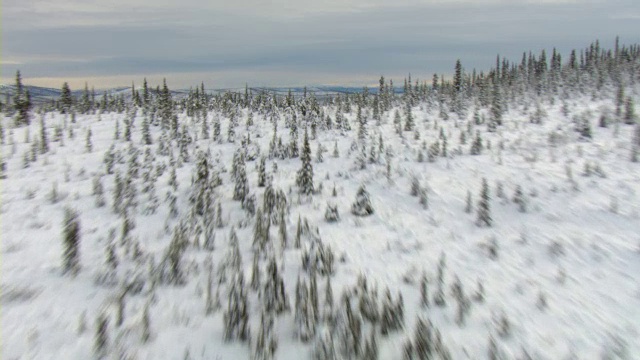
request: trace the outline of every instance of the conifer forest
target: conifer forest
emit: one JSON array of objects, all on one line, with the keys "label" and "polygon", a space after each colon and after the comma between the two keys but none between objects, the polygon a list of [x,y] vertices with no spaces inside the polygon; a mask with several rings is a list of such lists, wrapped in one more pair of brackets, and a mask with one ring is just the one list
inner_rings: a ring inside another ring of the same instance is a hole
[{"label": "conifer forest", "polygon": [[18,71],[14,83],[3,85],[0,109],[0,178],[2,359],[305,359],[324,360],[347,359],[640,359],[640,108],[640,45],[606,39],[614,46],[606,49],[597,41],[570,52],[525,49],[520,59],[497,57],[493,68],[466,69],[464,57],[451,64],[451,76],[420,74],[393,80],[382,75],[374,86],[342,91],[322,91],[317,88],[286,90],[250,87],[217,91],[200,83],[187,90],[139,79],[130,87],[110,90],[72,89],[67,83],[42,96],[42,88],[27,85]]}]

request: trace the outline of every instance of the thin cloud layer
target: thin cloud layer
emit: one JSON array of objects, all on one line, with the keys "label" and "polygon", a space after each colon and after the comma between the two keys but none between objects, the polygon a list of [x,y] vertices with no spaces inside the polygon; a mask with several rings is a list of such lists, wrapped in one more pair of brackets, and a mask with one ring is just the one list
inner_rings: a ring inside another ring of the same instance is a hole
[{"label": "thin cloud layer", "polygon": [[610,45],[617,34],[626,43],[638,42],[639,17],[627,15],[640,13],[640,6],[633,1],[510,1],[496,0],[416,1],[412,0],[392,1],[375,0],[325,1],[248,0],[226,3],[197,0],[171,1],[153,1],[5,0],[3,9],[2,82],[10,81],[16,69],[20,69],[28,82],[58,87],[62,81],[70,81],[74,87],[83,84],[85,79],[94,79],[96,87],[113,86],[113,79],[123,79],[123,86],[142,77],[157,78],[168,76],[176,88],[194,85],[194,74],[202,75],[220,87],[241,86],[246,83],[258,85],[292,85],[325,83],[372,84],[380,74],[400,78],[408,73],[424,78],[433,73],[450,73],[455,59],[460,58],[467,69],[491,67],[498,52],[517,61],[523,50],[556,47],[562,51],[584,46],[596,38]]}]

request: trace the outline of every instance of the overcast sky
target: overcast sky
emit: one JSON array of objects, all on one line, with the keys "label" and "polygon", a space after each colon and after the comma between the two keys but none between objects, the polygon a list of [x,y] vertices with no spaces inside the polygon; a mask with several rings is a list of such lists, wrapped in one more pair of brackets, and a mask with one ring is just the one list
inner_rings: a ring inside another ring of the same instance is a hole
[{"label": "overcast sky", "polygon": [[100,0],[4,0],[2,6],[2,83],[12,82],[16,69],[20,69],[27,84],[58,87],[66,80],[76,89],[88,81],[90,86],[100,88],[141,83],[144,76],[154,85],[166,77],[171,88],[184,88],[204,82],[207,88],[240,87],[247,83],[251,86],[282,86],[327,84],[356,85],[375,84],[381,74],[400,82],[410,72],[414,78],[430,79],[433,72],[451,74],[456,59],[460,58],[465,69],[486,69],[493,65],[497,53],[519,62],[523,51],[558,48],[565,56],[571,48],[582,48],[598,38],[603,46],[611,47],[617,34],[623,44],[640,43],[640,0],[394,0]]}]

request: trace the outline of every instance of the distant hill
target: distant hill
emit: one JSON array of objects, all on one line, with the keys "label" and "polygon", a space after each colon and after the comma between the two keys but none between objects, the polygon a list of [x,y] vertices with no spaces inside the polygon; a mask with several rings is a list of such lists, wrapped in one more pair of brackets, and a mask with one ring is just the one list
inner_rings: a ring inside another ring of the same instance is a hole
[{"label": "distant hill", "polygon": [[[328,86],[307,86],[307,92],[319,97],[338,94],[359,93],[363,91],[363,87]],[[61,89],[33,86],[25,85],[32,97],[32,101],[36,104],[41,104],[60,97]],[[305,87],[249,87],[252,92],[263,91],[285,96],[290,90],[294,96],[302,96],[304,92]],[[115,88],[95,90],[96,96],[100,97],[106,92],[113,94],[124,94],[126,99],[130,97],[130,87],[120,87]],[[0,84],[0,100],[5,103],[7,96],[12,97],[15,92],[15,85],[10,85]],[[205,91],[211,94],[219,93],[228,91],[244,93],[244,87],[239,88],[205,89]],[[188,94],[189,89],[176,89],[171,91],[175,97],[180,97]],[[72,94],[77,97],[82,95],[83,89],[78,90],[73,90]],[[378,89],[376,88],[368,88],[370,94],[376,94]],[[396,93],[401,93],[403,89],[396,89]]]}]

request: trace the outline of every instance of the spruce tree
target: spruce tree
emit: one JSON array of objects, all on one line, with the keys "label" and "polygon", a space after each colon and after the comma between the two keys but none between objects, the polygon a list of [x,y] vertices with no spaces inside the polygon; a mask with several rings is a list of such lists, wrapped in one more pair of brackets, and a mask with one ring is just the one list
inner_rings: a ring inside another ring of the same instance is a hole
[{"label": "spruce tree", "polygon": [[86,142],[85,146],[86,152],[91,153],[93,148],[91,137],[92,134],[91,129],[88,129],[87,135],[86,138]]},{"label": "spruce tree", "polygon": [[297,175],[296,184],[299,188],[299,193],[306,195],[310,195],[314,192],[313,175],[313,168],[311,162],[311,152],[307,130],[305,130],[302,153],[301,158],[302,166]]},{"label": "spruce tree", "polygon": [[411,105],[411,101],[407,101],[405,105],[405,122],[404,131],[413,131],[414,127],[414,119],[412,113]]},{"label": "spruce tree", "polygon": [[355,201],[352,205],[351,211],[353,215],[360,216],[367,216],[373,214],[374,210],[371,204],[370,197],[364,185],[361,185],[358,190]]},{"label": "spruce tree", "polygon": [[290,122],[290,137],[289,152],[289,156],[292,158],[296,158],[299,156],[298,141],[298,128],[297,119],[295,113],[293,113],[293,117],[291,121]]},{"label": "spruce tree", "polygon": [[263,155],[260,160],[259,166],[258,169],[258,187],[264,187],[266,182],[266,159]]},{"label": "spruce tree", "polygon": [[109,325],[107,316],[103,313],[99,315],[99,316],[96,322],[96,330],[94,340],[94,349],[95,355],[99,358],[103,358],[106,356],[107,348],[109,344]]},{"label": "spruce tree", "polygon": [[467,213],[471,213],[471,212],[473,208],[471,191],[468,190],[467,193],[465,211]]},{"label": "spruce tree", "polygon": [[148,116],[144,116],[143,118],[142,125],[142,144],[145,145],[151,145],[152,143],[152,138],[150,132],[150,122]]},{"label": "spruce tree", "polygon": [[634,105],[633,100],[631,97],[627,97],[626,101],[625,102],[625,109],[624,118],[625,124],[630,125],[632,125],[636,123],[635,109]]},{"label": "spruce tree", "polygon": [[491,119],[490,124],[494,124],[491,126],[497,126],[502,125],[502,116],[503,112],[502,99],[500,88],[496,81],[493,86],[492,99],[490,113],[491,111]]},{"label": "spruce tree", "polygon": [[521,185],[517,185],[514,195],[513,200],[514,203],[517,204],[520,212],[526,212],[526,200],[525,200]]},{"label": "spruce tree", "polygon": [[75,275],[77,274],[80,268],[80,255],[79,251],[80,241],[80,223],[77,212],[70,208],[66,208],[63,225],[63,272]]},{"label": "spruce tree", "polygon": [[73,101],[70,88],[67,82],[63,82],[61,93],[59,102],[60,100],[61,113],[66,114],[71,112],[72,104],[73,106]]},{"label": "spruce tree", "polygon": [[437,306],[442,307],[446,305],[446,301],[444,295],[444,273],[446,266],[446,255],[443,253],[441,253],[439,260],[437,272],[437,287],[436,292],[434,296],[434,302]]},{"label": "spruce tree", "polygon": [[615,110],[615,115],[617,119],[621,119],[622,117],[622,108],[624,104],[625,100],[624,86],[621,83],[618,88],[616,93]]},{"label": "spruce tree", "polygon": [[234,340],[247,341],[250,339],[250,332],[248,323],[249,319],[249,307],[247,293],[245,286],[243,274],[239,271],[235,276],[230,288],[228,296],[227,309],[224,313],[223,317],[224,331],[224,341],[230,341]]},{"label": "spruce tree", "polygon": [[16,110],[15,121],[16,126],[30,125],[30,115],[31,105],[30,97],[28,91],[24,89],[22,82],[20,71],[18,70],[16,73],[16,88],[15,93],[13,98],[14,102],[14,109]]},{"label": "spruce tree", "polygon": [[244,204],[245,199],[249,193],[248,181],[247,178],[244,160],[244,155],[239,155],[236,166],[237,170],[236,171],[234,192],[233,196],[233,200],[239,201]]},{"label": "spruce tree", "polygon": [[43,154],[47,153],[49,150],[49,143],[48,139],[46,126],[45,121],[45,115],[40,116],[41,133],[40,148],[40,153]]},{"label": "spruce tree", "polygon": [[476,224],[479,226],[485,226],[490,227],[492,224],[492,219],[490,211],[490,202],[489,187],[486,178],[483,178],[482,183],[482,188],[480,196],[480,200],[478,201],[477,214],[477,219]]},{"label": "spruce tree", "polygon": [[221,142],[222,138],[221,137],[221,125],[219,117],[217,115],[214,117],[213,130],[213,139],[211,139],[215,142]]},{"label": "spruce tree", "polygon": [[169,90],[165,79],[163,79],[163,85],[162,90],[159,95],[158,102],[158,115],[162,129],[165,130],[170,130],[177,131],[177,129],[173,129],[171,125],[173,118],[173,102],[171,94]]},{"label": "spruce tree", "polygon": [[482,140],[479,132],[476,132],[476,136],[472,144],[470,152],[471,155],[480,155],[483,149]]}]

